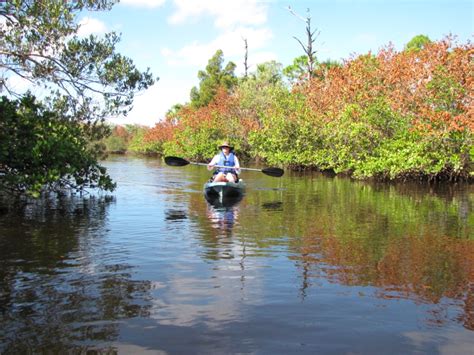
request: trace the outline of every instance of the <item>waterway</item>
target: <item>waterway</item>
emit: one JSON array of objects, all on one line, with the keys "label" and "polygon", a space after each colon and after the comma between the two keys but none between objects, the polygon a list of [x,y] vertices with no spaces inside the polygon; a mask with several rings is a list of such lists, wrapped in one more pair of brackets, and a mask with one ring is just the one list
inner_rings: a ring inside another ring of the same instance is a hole
[{"label": "waterway", "polygon": [[257,172],[243,172],[241,176],[247,184],[246,195],[234,204],[209,204],[203,197],[202,186],[209,177],[207,170],[201,166],[168,167],[158,159],[115,156],[103,162],[119,186],[114,193],[31,200],[13,201],[4,196],[0,201],[0,354],[49,353],[224,354],[240,353],[261,354],[319,353],[326,354],[469,354],[474,347],[474,185],[378,184],[316,174],[287,173],[279,179]]}]

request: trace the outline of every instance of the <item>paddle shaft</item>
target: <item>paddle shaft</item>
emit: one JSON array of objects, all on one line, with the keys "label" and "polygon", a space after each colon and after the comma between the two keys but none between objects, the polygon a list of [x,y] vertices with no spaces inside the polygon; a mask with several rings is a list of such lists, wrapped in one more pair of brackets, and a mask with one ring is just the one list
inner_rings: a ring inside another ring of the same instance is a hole
[{"label": "paddle shaft", "polygon": [[[275,177],[281,177],[284,173],[283,169],[271,167],[262,169],[246,168],[238,168],[234,167],[217,165],[213,165],[212,168],[222,168],[226,169],[245,170],[256,171],[261,172],[267,175]],[[164,158],[166,164],[172,166],[185,166],[189,164],[204,166],[209,167],[209,164],[203,163],[190,162],[182,158],[178,157],[169,156]]]},{"label": "paddle shaft", "polygon": [[[257,171],[261,172],[263,170],[261,169],[249,168],[245,168],[241,167],[239,168],[226,166],[214,165],[213,164],[212,168],[222,168],[231,169],[242,170]],[[188,162],[193,165],[209,166],[208,164],[204,163]]]}]

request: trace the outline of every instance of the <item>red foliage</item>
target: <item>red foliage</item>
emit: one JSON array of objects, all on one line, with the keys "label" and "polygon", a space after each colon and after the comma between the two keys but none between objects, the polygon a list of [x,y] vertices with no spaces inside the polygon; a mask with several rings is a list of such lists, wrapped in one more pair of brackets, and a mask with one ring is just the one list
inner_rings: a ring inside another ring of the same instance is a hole
[{"label": "red foliage", "polygon": [[127,131],[123,126],[118,125],[114,127],[113,134],[115,136],[121,137],[126,139],[128,136],[129,135]]},{"label": "red foliage", "polygon": [[194,131],[203,128],[210,128],[214,127],[224,129],[224,131],[228,124],[227,120],[230,116],[230,111],[232,99],[230,95],[223,88],[218,90],[215,98],[207,106],[196,108],[187,105],[182,108],[176,113],[168,117],[163,121],[157,123],[154,128],[148,131],[144,139],[149,142],[161,142],[174,140],[176,136],[176,132],[182,131],[186,128]]},{"label": "red foliage", "polygon": [[172,140],[174,136],[174,132],[175,126],[170,119],[166,118],[166,119],[155,124],[156,126],[147,131],[144,137],[144,142],[163,142]]},{"label": "red foliage", "polygon": [[[461,132],[471,134],[474,130],[474,114],[473,101],[474,83],[472,68],[474,49],[471,43],[457,45],[451,37],[426,45],[422,50],[397,52],[392,46],[388,46],[373,56],[371,53],[347,60],[341,67],[319,67],[310,83],[304,83],[296,89],[305,95],[308,105],[308,112],[304,114],[305,119],[311,121],[316,127],[339,118],[349,105],[354,104],[360,106],[362,113],[365,108],[381,101],[411,124],[412,129],[426,136],[440,136],[449,133]],[[182,132],[193,134],[201,129],[219,129],[221,136],[233,137],[245,146],[250,132],[260,129],[261,124],[258,112],[253,108],[244,108],[239,104],[240,96],[228,93],[223,87],[217,93],[213,101],[204,107],[196,108],[187,105],[160,122],[146,134],[145,140],[149,142],[176,141]],[[287,116],[290,120],[293,114],[289,112]]]},{"label": "red foliage", "polygon": [[111,135],[117,137],[121,138],[126,142],[128,142],[132,137],[132,136],[128,130],[124,127],[120,125],[116,125],[113,129]]},{"label": "red foliage", "polygon": [[472,71],[474,48],[471,43],[456,46],[453,39],[448,37],[442,41],[429,44],[420,51],[410,51],[396,52],[392,46],[383,49],[375,56],[367,54],[348,61],[342,66],[319,72],[309,84],[301,87],[308,99],[309,104],[318,117],[328,120],[336,118],[348,104],[356,104],[365,107],[379,98],[384,98],[394,110],[412,119],[414,128],[425,133],[435,133],[432,131],[474,131],[474,121],[473,96],[474,82]]}]

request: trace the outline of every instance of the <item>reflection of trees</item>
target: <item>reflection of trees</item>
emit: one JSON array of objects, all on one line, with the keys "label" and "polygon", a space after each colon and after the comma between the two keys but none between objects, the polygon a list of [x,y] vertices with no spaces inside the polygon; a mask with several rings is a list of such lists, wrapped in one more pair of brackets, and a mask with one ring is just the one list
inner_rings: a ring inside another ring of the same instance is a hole
[{"label": "reflection of trees", "polygon": [[[293,239],[289,247],[297,266],[301,270],[302,280],[301,291],[304,295],[312,280],[323,278],[345,285],[374,286],[378,288],[376,296],[384,299],[405,297],[437,305],[442,310],[453,304],[464,304],[461,318],[465,328],[474,329],[472,290],[474,283],[474,246],[470,221],[469,210],[472,206],[473,194],[469,193],[470,189],[458,191],[451,188],[444,192],[422,188],[415,184],[412,191],[406,186],[401,187],[388,185],[378,186],[332,181],[326,182],[327,188],[317,186],[314,195],[318,196],[319,208],[312,211],[310,203],[304,207],[306,214],[298,215],[299,221],[290,231],[301,237]],[[433,314],[436,322],[444,322],[447,312]],[[300,202],[309,197],[296,195]],[[284,208],[292,208],[289,200]]]},{"label": "reflection of trees", "polygon": [[1,201],[3,213],[0,218],[0,319],[2,326],[0,330],[0,352],[19,353],[35,351],[61,352],[70,349],[81,350],[81,341],[87,341],[88,345],[117,338],[118,332],[116,320],[142,315],[148,313],[147,296],[150,286],[149,281],[135,281],[131,279],[131,268],[128,264],[107,262],[95,254],[100,247],[109,205],[114,200],[90,197],[86,198],[68,198],[10,203],[5,200]]},{"label": "reflection of trees", "polygon": [[[337,236],[327,235],[323,237],[304,237],[293,258],[300,266],[305,277],[303,282],[307,283],[313,278],[324,278],[341,284],[355,286],[377,286],[376,296],[383,299],[400,298],[411,298],[418,301],[447,306],[445,298],[462,302],[464,310],[462,321],[466,328],[474,329],[473,316],[474,306],[472,292],[474,281],[474,244],[469,241],[460,241],[450,238],[427,235],[422,237],[407,237],[388,240],[382,253],[375,253],[368,240],[344,239]],[[442,318],[443,312],[437,316]],[[438,318],[438,322],[444,321]]]},{"label": "reflection of trees", "polygon": [[[316,178],[288,178],[285,193],[268,190],[257,190],[249,191],[240,205],[238,233],[234,230],[233,243],[239,244],[245,237],[246,245],[246,258],[272,255],[272,249],[285,246],[300,273],[300,291],[303,298],[322,278],[345,285],[371,286],[379,288],[374,296],[386,299],[403,297],[430,304],[441,311],[433,314],[433,320],[443,322],[443,310],[452,305],[464,309],[459,318],[466,328],[473,329],[474,245],[473,236],[474,214],[472,208],[474,201],[473,187],[465,185],[451,186],[426,186],[415,184],[374,184],[355,182],[341,178],[328,179],[316,174]],[[199,222],[202,242],[209,252],[203,256],[214,260],[230,256],[224,252],[229,244],[223,243],[205,218],[204,203],[196,201],[189,204],[191,212]],[[203,199],[199,194],[193,197]]]}]

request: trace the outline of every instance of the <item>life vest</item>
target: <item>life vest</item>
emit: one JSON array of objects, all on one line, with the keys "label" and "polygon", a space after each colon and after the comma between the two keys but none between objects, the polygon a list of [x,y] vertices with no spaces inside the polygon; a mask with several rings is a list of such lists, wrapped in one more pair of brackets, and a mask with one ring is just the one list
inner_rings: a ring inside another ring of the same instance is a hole
[{"label": "life vest", "polygon": [[[220,154],[220,158],[218,164],[218,165],[223,166],[235,167],[235,157],[233,153],[232,152],[226,157],[224,153],[222,151]],[[231,173],[236,174],[236,173],[235,169],[232,169],[220,168],[216,171],[224,173]]]}]

